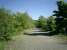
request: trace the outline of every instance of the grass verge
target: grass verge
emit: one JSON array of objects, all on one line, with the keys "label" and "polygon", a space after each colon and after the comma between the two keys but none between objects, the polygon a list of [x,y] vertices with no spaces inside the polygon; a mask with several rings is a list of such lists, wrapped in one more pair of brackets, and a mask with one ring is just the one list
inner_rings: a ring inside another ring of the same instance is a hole
[{"label": "grass verge", "polygon": [[7,47],[7,41],[0,41],[0,50],[5,50],[5,47]]}]

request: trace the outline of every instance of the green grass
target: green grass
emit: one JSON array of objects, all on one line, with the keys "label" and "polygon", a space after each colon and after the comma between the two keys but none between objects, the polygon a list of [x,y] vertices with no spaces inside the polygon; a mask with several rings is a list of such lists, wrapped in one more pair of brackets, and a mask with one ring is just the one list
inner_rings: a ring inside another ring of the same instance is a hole
[{"label": "green grass", "polygon": [[7,47],[7,42],[5,41],[0,41],[0,50],[5,50],[6,45]]},{"label": "green grass", "polygon": [[63,35],[61,35],[57,36],[63,40],[67,40],[67,36]]},{"label": "green grass", "polygon": [[60,35],[55,35],[54,37],[59,40],[66,41],[67,41],[67,36],[66,35],[58,34]]}]

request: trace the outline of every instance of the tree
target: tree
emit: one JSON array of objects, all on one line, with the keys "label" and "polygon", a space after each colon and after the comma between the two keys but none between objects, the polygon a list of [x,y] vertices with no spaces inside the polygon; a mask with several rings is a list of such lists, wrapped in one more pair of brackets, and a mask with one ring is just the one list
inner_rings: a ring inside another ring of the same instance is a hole
[{"label": "tree", "polygon": [[10,11],[4,8],[0,8],[0,39],[5,40],[9,40],[10,38],[10,32],[11,34],[14,30],[13,25],[13,20],[12,22],[13,18]]},{"label": "tree", "polygon": [[47,31],[55,31],[55,25],[56,27],[55,22],[55,17],[51,16],[49,18],[48,16],[47,23],[47,29],[46,27]]},{"label": "tree", "polygon": [[18,12],[16,15],[16,19],[18,23],[23,29],[31,28],[35,25],[33,25],[33,21],[31,17],[29,16],[27,12],[23,13]]},{"label": "tree", "polygon": [[[56,27],[57,25],[56,30],[57,32],[61,32],[59,31],[64,28],[67,29],[67,25],[66,27],[67,23],[67,3],[63,1],[57,1],[58,11],[54,11],[55,14],[53,14],[57,17],[56,20]],[[63,17],[60,19],[58,18]],[[66,32],[67,34],[67,31]]]},{"label": "tree", "polygon": [[32,20],[32,19],[27,13],[23,13],[19,12],[18,14],[18,12],[14,14],[14,13],[11,12],[11,11],[4,8],[0,8],[0,39],[3,40],[7,40],[11,39],[11,37],[15,35],[21,33],[19,32],[26,30],[24,29],[29,29],[33,27],[34,26]]},{"label": "tree", "polygon": [[44,16],[40,16],[37,22],[37,27],[44,29],[45,29],[47,24],[47,20]]}]

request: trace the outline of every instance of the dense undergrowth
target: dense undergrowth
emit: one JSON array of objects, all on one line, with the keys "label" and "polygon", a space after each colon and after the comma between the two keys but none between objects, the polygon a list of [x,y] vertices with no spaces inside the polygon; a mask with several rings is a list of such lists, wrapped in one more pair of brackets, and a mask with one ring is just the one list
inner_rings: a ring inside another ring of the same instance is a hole
[{"label": "dense undergrowth", "polygon": [[21,31],[22,33],[25,29],[29,29],[34,27],[32,19],[28,14],[29,13],[23,12],[25,13],[18,12],[14,13],[9,10],[8,10],[4,8],[0,8],[0,40],[10,40],[11,38],[11,36],[13,36],[17,34],[19,35]]}]

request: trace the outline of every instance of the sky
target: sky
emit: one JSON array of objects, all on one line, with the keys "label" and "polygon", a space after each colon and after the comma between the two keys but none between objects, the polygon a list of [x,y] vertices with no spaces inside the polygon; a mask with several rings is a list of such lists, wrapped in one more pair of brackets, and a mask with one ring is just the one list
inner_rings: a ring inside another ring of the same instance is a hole
[{"label": "sky", "polygon": [[52,15],[54,10],[58,9],[57,8],[56,1],[58,0],[0,0],[0,7],[4,7],[9,9],[15,12],[19,11],[22,12],[28,12],[29,15],[34,19],[38,19],[39,16],[42,15],[47,18],[48,17]]}]

